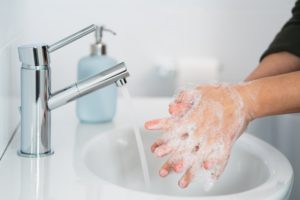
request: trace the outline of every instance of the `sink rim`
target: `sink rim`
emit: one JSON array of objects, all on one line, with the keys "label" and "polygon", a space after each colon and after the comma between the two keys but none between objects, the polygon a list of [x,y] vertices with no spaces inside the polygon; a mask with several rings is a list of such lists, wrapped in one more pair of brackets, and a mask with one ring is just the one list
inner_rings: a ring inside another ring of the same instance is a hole
[{"label": "sink rim", "polygon": [[[89,168],[88,163],[86,163],[85,158],[95,142],[99,137],[103,137],[103,134],[108,134],[113,131],[120,130],[127,130],[132,128],[128,126],[123,126],[125,127],[120,127],[110,130],[104,132],[89,139],[82,148],[80,154],[81,160],[78,165],[80,165],[82,176],[91,181],[91,180],[109,185],[122,190],[131,192],[133,194],[140,194],[156,198],[161,197],[175,199],[179,198],[182,199],[198,199],[200,198],[204,200],[207,199],[221,199],[223,200],[235,198],[241,199],[245,199],[262,198],[266,199],[272,196],[279,198],[278,196],[282,197],[286,194],[290,187],[293,181],[293,170],[291,165],[286,157],[280,152],[271,145],[256,137],[248,133],[245,133],[237,140],[251,146],[249,151],[260,158],[263,161],[269,172],[269,175],[265,181],[261,184],[256,187],[250,189],[245,191],[236,193],[223,195],[205,196],[174,196],[170,195],[153,193],[127,188],[113,183],[98,176]],[[281,166],[277,165],[278,162],[283,164]],[[267,190],[269,194],[265,194]]]}]

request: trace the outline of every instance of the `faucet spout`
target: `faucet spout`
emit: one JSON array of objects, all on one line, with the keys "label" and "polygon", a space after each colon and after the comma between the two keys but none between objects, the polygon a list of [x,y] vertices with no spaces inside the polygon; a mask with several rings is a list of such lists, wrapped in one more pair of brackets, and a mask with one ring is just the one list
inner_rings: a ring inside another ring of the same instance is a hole
[{"label": "faucet spout", "polygon": [[126,67],[124,63],[122,62],[113,67],[109,69],[87,78],[87,79],[78,82],[69,86],[50,95],[48,102],[48,109],[51,110],[66,104],[80,97],[99,89],[114,83],[118,86],[122,86],[127,83],[126,79],[129,75]]}]

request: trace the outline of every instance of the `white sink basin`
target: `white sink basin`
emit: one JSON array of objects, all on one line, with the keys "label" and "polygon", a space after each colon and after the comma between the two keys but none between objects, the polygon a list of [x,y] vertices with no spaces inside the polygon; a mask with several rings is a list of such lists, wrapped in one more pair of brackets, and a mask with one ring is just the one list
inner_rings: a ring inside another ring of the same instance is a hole
[{"label": "white sink basin", "polygon": [[[128,103],[119,98],[118,111],[112,123],[98,124],[79,124],[75,114],[75,105],[70,104],[59,109],[53,113],[53,119],[52,130],[54,155],[37,159],[32,159],[20,157],[16,154],[20,144],[20,134],[17,134],[0,163],[0,199],[19,200],[63,200],[67,199],[78,200],[175,200],[186,200],[190,199],[205,200],[263,200],[288,199],[289,192],[293,181],[293,171],[287,159],[280,153],[269,145],[251,135],[245,134],[238,140],[225,172],[220,181],[208,192],[201,190],[201,184],[194,182],[186,189],[181,189],[176,185],[181,175],[173,174],[165,178],[159,177],[158,172],[164,160],[154,157],[149,149],[154,139],[158,137],[160,133],[151,133],[142,129],[142,138],[145,145],[146,155],[148,162],[151,181],[151,188],[147,191],[144,185],[140,161],[134,134],[128,123],[129,114],[133,113],[132,109],[128,108]],[[146,120],[161,116],[168,116],[168,104],[171,99],[155,98],[138,98],[134,100],[137,117],[137,124],[142,124]]]},{"label": "white sink basin", "polygon": [[220,199],[224,200],[229,199],[286,199],[288,198],[293,179],[293,174],[291,166],[286,158],[278,151],[266,143],[249,134],[243,134],[234,147],[229,163],[223,175],[210,191],[204,191],[199,183],[194,182],[186,189],[182,189],[178,187],[177,182],[181,175],[175,174],[170,174],[167,178],[162,178],[157,174],[160,167],[165,160],[157,158],[150,152],[149,148],[152,143],[159,135],[159,133],[151,133],[142,129],[142,137],[145,147],[151,181],[151,185],[149,191],[145,188],[139,156],[133,131],[129,128],[121,128],[121,129],[109,131],[98,135],[85,145],[83,152],[83,160],[89,170],[100,179],[111,184],[125,188],[134,192],[139,191],[147,193],[155,199],[160,197],[177,198],[179,197],[203,199]]}]

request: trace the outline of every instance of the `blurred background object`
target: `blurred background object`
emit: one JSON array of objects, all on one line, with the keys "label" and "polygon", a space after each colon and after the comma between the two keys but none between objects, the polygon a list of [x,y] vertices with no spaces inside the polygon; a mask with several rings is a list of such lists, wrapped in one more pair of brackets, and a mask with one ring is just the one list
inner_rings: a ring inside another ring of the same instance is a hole
[{"label": "blurred background object", "polygon": [[187,57],[183,58],[179,58],[177,64],[176,70],[177,74],[176,81],[176,87],[178,88],[187,85],[205,84],[206,83],[217,82],[221,80],[219,79],[220,73],[220,66],[219,61],[215,58],[211,58],[191,57]]}]

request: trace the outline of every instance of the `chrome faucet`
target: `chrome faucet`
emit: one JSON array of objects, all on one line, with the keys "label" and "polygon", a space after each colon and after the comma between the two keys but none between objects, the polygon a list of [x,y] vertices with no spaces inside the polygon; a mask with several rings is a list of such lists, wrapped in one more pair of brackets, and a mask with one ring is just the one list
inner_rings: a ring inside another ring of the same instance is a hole
[{"label": "chrome faucet", "polygon": [[53,154],[51,147],[51,111],[58,107],[59,107],[82,96],[114,83],[118,86],[121,86],[127,83],[126,79],[129,75],[129,74],[123,62],[109,69],[87,78],[56,92],[52,93],[51,90],[50,61],[50,53],[51,53],[72,42],[88,34],[96,31],[100,27],[92,25],[59,41],[51,45],[42,44],[34,45],[26,45],[18,47],[19,58],[22,63],[21,72],[21,147],[18,153],[20,156],[33,157],[47,156]]}]

